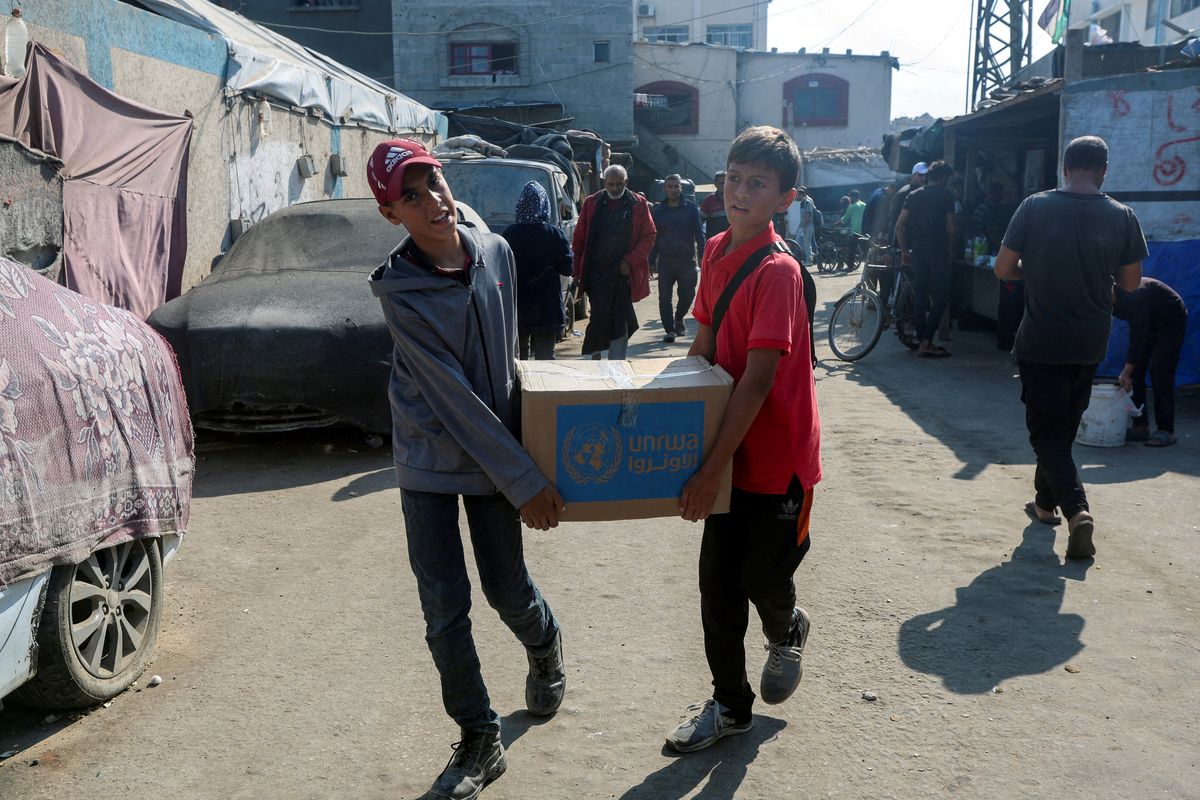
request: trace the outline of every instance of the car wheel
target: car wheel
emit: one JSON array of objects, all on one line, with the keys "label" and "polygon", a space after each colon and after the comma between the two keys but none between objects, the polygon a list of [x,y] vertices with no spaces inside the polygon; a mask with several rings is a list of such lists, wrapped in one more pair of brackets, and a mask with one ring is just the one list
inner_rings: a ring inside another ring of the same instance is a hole
[{"label": "car wheel", "polygon": [[162,563],[158,544],[152,539],[141,539],[98,550],[81,564],[56,567],[52,573],[37,633],[37,672],[34,678],[16,691],[14,699],[39,708],[63,709],[87,707],[111,699],[126,689],[143,671],[154,650],[161,619],[162,595]]}]

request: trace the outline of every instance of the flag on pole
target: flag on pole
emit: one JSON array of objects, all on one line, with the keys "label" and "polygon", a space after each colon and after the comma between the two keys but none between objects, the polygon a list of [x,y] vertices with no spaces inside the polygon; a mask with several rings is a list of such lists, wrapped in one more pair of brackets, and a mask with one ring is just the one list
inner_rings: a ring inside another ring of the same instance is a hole
[{"label": "flag on pole", "polygon": [[1071,0],[1050,0],[1038,19],[1038,23],[1052,38],[1053,44],[1058,44],[1065,34],[1068,24],[1070,5]]}]

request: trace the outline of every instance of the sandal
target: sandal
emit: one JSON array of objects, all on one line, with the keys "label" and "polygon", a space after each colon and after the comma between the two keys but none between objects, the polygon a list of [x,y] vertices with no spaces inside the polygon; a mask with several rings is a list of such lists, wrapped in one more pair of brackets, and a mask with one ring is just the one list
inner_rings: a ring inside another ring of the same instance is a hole
[{"label": "sandal", "polygon": [[1131,426],[1126,429],[1125,442],[1146,442],[1150,435],[1148,427],[1143,427]]},{"label": "sandal", "polygon": [[1177,437],[1172,433],[1160,430],[1158,430],[1151,434],[1143,444],[1148,447],[1164,447],[1174,445],[1177,441]]},{"label": "sandal", "polygon": [[1032,520],[1050,526],[1055,526],[1062,523],[1061,517],[1053,513],[1049,519],[1044,519],[1038,514],[1038,510],[1035,501],[1029,501],[1025,506],[1025,512]]}]

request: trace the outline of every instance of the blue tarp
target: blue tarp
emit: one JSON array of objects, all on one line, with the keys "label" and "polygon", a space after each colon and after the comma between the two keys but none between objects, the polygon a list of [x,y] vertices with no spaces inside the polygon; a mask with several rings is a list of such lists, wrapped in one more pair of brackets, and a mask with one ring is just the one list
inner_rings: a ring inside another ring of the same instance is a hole
[{"label": "blue tarp", "polygon": [[[1148,242],[1149,255],[1143,263],[1143,274],[1166,283],[1182,297],[1188,308],[1189,316],[1186,336],[1176,375],[1176,386],[1200,384],[1200,239],[1175,242]],[[1123,321],[1114,318],[1106,357],[1098,371],[1098,375],[1116,377],[1123,367],[1128,341],[1128,325]]]}]

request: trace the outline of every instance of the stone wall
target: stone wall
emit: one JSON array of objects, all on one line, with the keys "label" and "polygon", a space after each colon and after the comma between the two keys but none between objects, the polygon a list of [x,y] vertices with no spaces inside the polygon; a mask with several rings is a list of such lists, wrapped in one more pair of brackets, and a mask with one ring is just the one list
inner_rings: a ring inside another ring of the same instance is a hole
[{"label": "stone wall", "polygon": [[0,254],[30,267],[52,279],[56,279],[62,264],[63,230],[63,188],[59,170],[61,164],[48,156],[31,150],[12,140],[0,139]]},{"label": "stone wall", "polygon": [[[577,0],[536,1],[523,4],[476,2],[448,6],[438,0],[393,0],[393,29],[396,33],[395,64],[397,90],[433,108],[499,103],[561,102],[574,127],[596,130],[603,138],[619,143],[633,138],[631,97],[633,88],[632,8]],[[456,76],[450,74],[450,43],[515,43],[518,67],[515,74]],[[596,62],[595,42],[608,42],[608,62]]]}]

